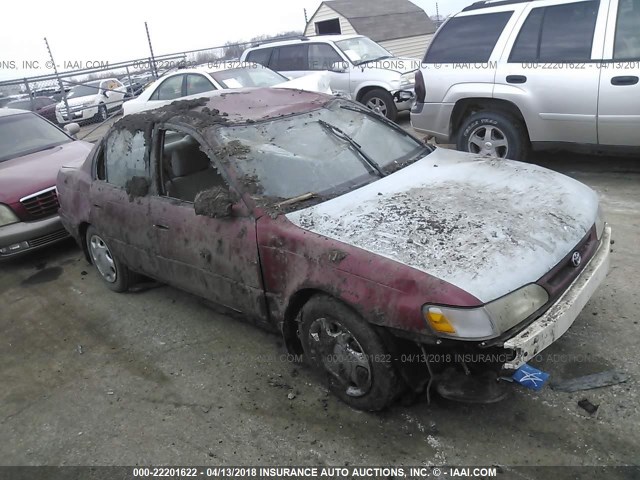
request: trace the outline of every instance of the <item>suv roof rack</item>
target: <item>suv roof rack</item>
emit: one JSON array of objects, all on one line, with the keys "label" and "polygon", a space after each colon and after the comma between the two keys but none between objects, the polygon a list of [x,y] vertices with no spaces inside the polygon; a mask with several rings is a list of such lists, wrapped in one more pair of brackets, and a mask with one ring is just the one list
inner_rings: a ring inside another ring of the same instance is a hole
[{"label": "suv roof rack", "polygon": [[497,6],[500,6],[514,4],[525,3],[530,2],[536,0],[484,0],[476,2],[469,6],[465,7],[462,11],[468,11]]}]

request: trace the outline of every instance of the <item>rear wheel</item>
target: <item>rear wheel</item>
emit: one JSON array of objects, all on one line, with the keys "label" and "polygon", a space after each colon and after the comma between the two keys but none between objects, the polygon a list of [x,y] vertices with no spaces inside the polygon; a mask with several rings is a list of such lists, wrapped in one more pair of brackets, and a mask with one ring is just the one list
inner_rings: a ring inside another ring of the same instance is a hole
[{"label": "rear wheel", "polygon": [[128,268],[123,264],[112,254],[111,250],[106,242],[92,225],[87,229],[86,238],[87,248],[93,264],[107,287],[116,292],[123,292],[127,291],[130,285],[131,274]]},{"label": "rear wheel", "polygon": [[317,371],[327,378],[330,390],[348,405],[361,410],[376,411],[387,407],[394,399],[398,391],[399,382],[389,354],[376,332],[358,315],[348,307],[334,298],[324,295],[318,295],[310,299],[301,312],[299,334],[307,362]]},{"label": "rear wheel", "polygon": [[360,102],[373,111],[393,121],[395,121],[397,117],[397,108],[393,99],[393,98],[389,92],[380,88],[376,88],[364,94]]},{"label": "rear wheel", "polygon": [[483,110],[475,113],[464,119],[459,129],[457,144],[458,150],[493,158],[520,160],[526,160],[529,148],[529,142],[525,127],[517,118],[507,112]]}]

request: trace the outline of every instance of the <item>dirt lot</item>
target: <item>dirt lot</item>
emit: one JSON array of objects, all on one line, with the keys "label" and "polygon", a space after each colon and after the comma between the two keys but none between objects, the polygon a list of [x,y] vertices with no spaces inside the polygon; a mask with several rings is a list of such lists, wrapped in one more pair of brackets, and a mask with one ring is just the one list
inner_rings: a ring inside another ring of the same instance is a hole
[{"label": "dirt lot", "polygon": [[[212,309],[187,294],[166,286],[125,294],[116,294],[106,289],[71,241],[0,267],[0,359],[0,464],[59,464],[102,465],[169,464],[426,465],[494,464],[505,465],[612,465],[640,463],[639,363],[636,356],[640,327],[638,322],[640,266],[640,160],[544,153],[534,160],[592,185],[601,195],[615,238],[610,276],[566,335],[546,351],[539,366],[557,380],[617,368],[626,371],[632,379],[625,384],[579,393],[560,393],[547,388],[538,393],[515,386],[509,399],[497,405],[460,405],[438,399],[409,406],[397,405],[380,415],[356,412],[333,398],[305,367],[287,362],[281,339]],[[584,397],[601,407],[591,416],[576,405]]]}]

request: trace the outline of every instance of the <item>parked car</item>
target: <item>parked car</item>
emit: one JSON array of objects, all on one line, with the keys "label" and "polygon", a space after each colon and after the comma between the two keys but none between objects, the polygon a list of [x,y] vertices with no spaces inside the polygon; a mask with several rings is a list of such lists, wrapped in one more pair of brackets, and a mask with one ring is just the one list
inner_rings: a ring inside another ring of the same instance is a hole
[{"label": "parked car", "polygon": [[7,104],[5,108],[28,110],[36,113],[53,123],[57,123],[55,112],[57,101],[49,97],[35,97],[32,99],[26,98],[28,99],[15,100]]},{"label": "parked car", "polygon": [[241,312],[253,321],[281,332],[291,352],[304,354],[311,365],[328,377],[332,391],[353,407],[375,411],[391,403],[403,384],[416,389],[423,385],[407,372],[433,373],[434,384],[447,382],[464,361],[458,377],[492,374],[487,382],[495,386],[497,375],[518,368],[565,333],[608,272],[611,231],[600,216],[597,193],[580,182],[537,166],[429,147],[393,123],[354,102],[322,94],[269,88],[214,94],[196,101],[173,102],[170,106],[121,119],[107,134],[80,169],[61,169],[57,180],[63,223],[80,244],[107,287],[118,292],[127,291],[136,271]]},{"label": "parked car", "polygon": [[18,95],[12,95],[4,97],[0,97],[0,108],[2,108],[6,106],[10,102],[26,98],[28,98],[28,95],[25,95],[22,94]]},{"label": "parked car", "polygon": [[146,87],[155,81],[151,73],[148,74],[140,74],[128,76],[123,77],[120,81],[125,86],[127,91],[127,95],[131,97],[135,97],[141,94]]},{"label": "parked car", "polygon": [[80,122],[85,123],[93,121],[105,121],[108,117],[110,112],[117,110],[122,106],[126,92],[126,88],[121,82],[114,78],[110,78],[77,85],[70,90],[67,96],[67,102],[71,111],[71,115],[67,115],[65,103],[66,102],[62,101],[56,105],[56,116],[58,123],[62,124],[70,122]]},{"label": "parked car", "polygon": [[262,44],[244,51],[240,60],[260,63],[274,70],[294,78],[316,71],[329,71],[331,88],[333,92],[360,102],[376,112],[392,120],[396,120],[398,111],[408,111],[414,103],[414,92],[415,74],[419,66],[419,60],[408,58],[397,58],[385,49],[367,37],[356,35],[328,35]]},{"label": "parked car", "polygon": [[190,69],[179,69],[167,74],[160,78],[151,85],[138,97],[127,102],[123,108],[123,115],[127,115],[160,107],[180,98],[196,98],[203,93],[219,90],[255,87],[266,87],[298,89],[331,93],[326,75],[319,72],[292,80],[257,63],[243,65],[239,63],[230,69],[223,66],[202,67]]},{"label": "parked car", "polygon": [[526,2],[477,2],[449,19],[437,32],[427,52],[416,83],[417,101],[411,113],[412,126],[418,131],[434,137],[440,142],[457,144],[459,150],[504,158],[523,159],[530,148],[571,148],[638,151],[640,131],[640,4],[637,0],[539,0]]},{"label": "parked car", "polygon": [[66,230],[62,227],[58,214],[58,204],[55,183],[58,171],[61,166],[81,166],[93,145],[75,140],[71,137],[79,128],[77,124],[69,124],[64,131],[38,115],[24,110],[0,109],[0,261],[27,253],[68,237]]}]

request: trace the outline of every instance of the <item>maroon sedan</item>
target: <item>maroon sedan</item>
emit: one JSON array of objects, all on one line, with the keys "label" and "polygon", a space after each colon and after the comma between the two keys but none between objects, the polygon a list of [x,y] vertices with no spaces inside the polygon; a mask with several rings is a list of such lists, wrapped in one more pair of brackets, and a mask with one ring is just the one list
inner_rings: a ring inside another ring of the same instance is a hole
[{"label": "maroon sedan", "polygon": [[80,244],[106,285],[116,292],[126,291],[136,271],[221,304],[281,333],[291,353],[300,354],[328,380],[331,390],[355,408],[377,410],[389,404],[403,388],[422,389],[435,385],[443,396],[468,400],[498,400],[503,394],[495,380],[519,368],[566,332],[608,272],[610,229],[602,220],[597,194],[581,183],[543,168],[510,161],[501,161],[427,146],[393,123],[351,101],[314,93],[275,89],[253,89],[176,102],[161,109],[125,117],[112,128],[81,169],[62,169],[57,181],[63,224]]},{"label": "maroon sedan", "polygon": [[49,97],[35,97],[32,99],[27,98],[12,101],[7,104],[6,108],[32,111],[55,124],[57,124],[55,109],[58,102],[54,99]]},{"label": "maroon sedan", "polygon": [[[93,145],[75,140],[66,132],[36,114],[22,110],[0,109],[0,260],[11,258],[69,237],[61,224],[58,215],[58,203],[55,185],[58,170],[63,166],[80,166],[85,160]],[[68,132],[72,134],[77,125],[68,125]]]}]

